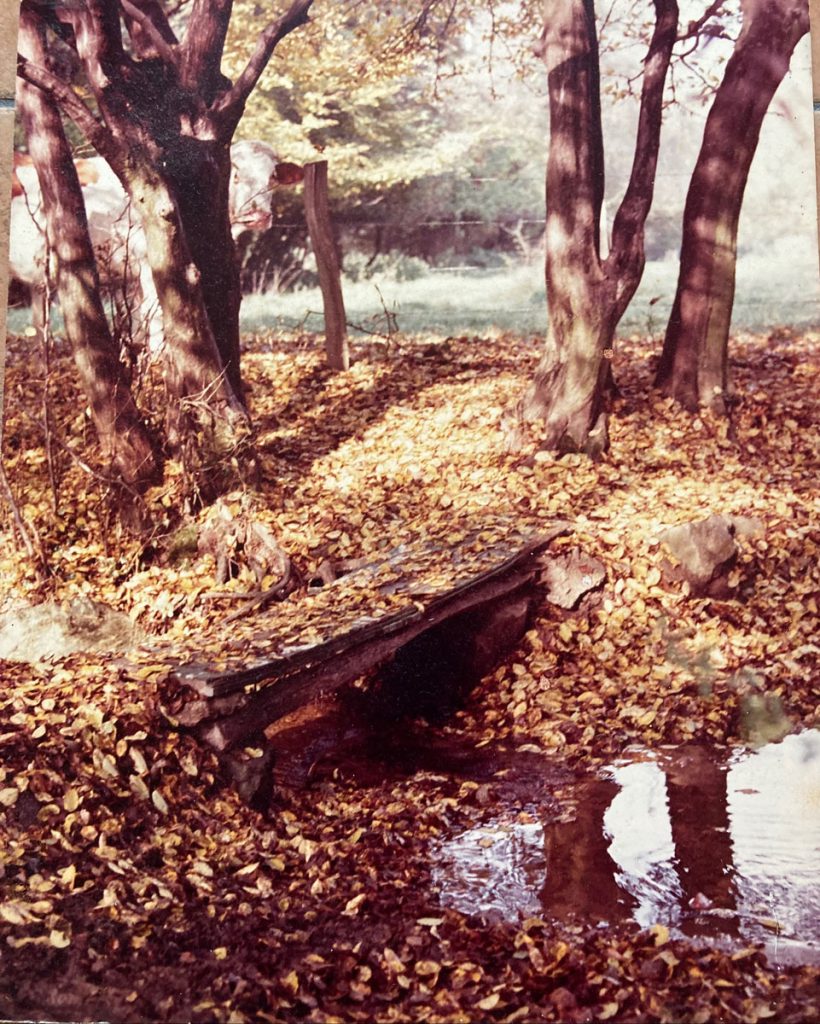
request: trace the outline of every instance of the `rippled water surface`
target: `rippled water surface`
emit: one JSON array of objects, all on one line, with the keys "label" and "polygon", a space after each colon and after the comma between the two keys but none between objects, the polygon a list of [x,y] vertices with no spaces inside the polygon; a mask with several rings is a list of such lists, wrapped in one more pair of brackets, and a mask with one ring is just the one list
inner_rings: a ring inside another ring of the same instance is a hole
[{"label": "rippled water surface", "polygon": [[514,767],[505,772],[505,789],[510,799],[485,826],[449,836],[433,850],[435,879],[442,901],[465,912],[496,915],[513,920],[535,914],[564,918],[575,915],[605,922],[630,919],[642,926],[664,923],[675,933],[739,947],[762,941],[774,962],[820,962],[820,732],[797,734],[756,751],[739,752],[726,759],[705,748],[664,749],[654,753],[639,752],[605,770],[598,778],[582,781],[561,791],[561,815],[523,804],[513,784]]}]

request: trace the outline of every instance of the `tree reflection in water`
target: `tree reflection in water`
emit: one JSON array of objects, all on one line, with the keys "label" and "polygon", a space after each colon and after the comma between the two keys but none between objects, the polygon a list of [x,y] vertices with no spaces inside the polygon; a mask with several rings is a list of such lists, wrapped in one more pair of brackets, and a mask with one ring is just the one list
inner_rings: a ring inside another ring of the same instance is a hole
[{"label": "tree reflection in water", "polygon": [[515,823],[491,825],[453,837],[439,849],[438,874],[444,900],[472,913],[489,910],[515,918],[518,912],[531,913],[536,897],[544,913],[557,918],[577,915],[602,921],[633,919],[643,927],[662,922],[682,934],[737,943],[764,942],[776,960],[820,961],[820,884],[816,875],[820,837],[820,732],[807,732],[761,749],[724,758],[717,751],[693,746],[640,755],[608,768],[605,778],[580,782],[573,790],[574,816],[568,821],[547,821],[517,837]]}]

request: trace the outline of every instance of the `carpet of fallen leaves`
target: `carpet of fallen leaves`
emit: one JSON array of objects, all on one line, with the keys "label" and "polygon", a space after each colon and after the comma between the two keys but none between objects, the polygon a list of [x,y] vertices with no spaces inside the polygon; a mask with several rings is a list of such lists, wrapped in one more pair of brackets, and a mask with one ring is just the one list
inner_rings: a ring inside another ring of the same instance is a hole
[{"label": "carpet of fallen leaves", "polygon": [[[174,467],[147,499],[154,532],[133,538],[106,509],[106,482],[96,474],[91,432],[66,359],[54,359],[49,384],[54,490],[42,436],[43,372],[23,349],[12,344],[6,383],[5,465],[24,519],[43,545],[51,575],[39,580],[6,515],[0,554],[1,603],[89,596],[130,614],[148,637],[136,671],[107,656],[73,655],[56,663],[0,666],[0,1017],[130,1021],[492,1021],[805,1021],[820,1015],[816,968],[772,969],[759,949],[725,952],[669,939],[664,930],[528,919],[517,924],[489,921],[441,906],[427,853],[439,836],[481,822],[492,810],[495,790],[446,773],[421,770],[361,779],[340,769],[279,786],[267,815],[249,809],[221,781],[216,757],[172,729],[159,710],[167,668],[148,648],[161,640],[188,658],[231,607],[214,600],[213,560],[179,548],[182,480]],[[519,392],[537,359],[537,342],[513,337],[394,339],[390,347],[362,346],[350,372],[335,375],[324,369],[317,338],[253,338],[244,363],[265,478],[261,516],[306,576],[325,558],[364,558],[403,541],[451,544],[484,515],[503,514],[528,525],[568,518],[574,531],[551,547],[578,546],[605,563],[604,590],[577,615],[542,606],[518,653],[485,679],[449,724],[429,730],[430,741],[544,752],[558,766],[588,769],[633,745],[688,742],[738,744],[758,726],[748,721],[748,697],[772,711],[773,729],[817,726],[817,417],[820,382],[817,336],[781,332],[732,340],[732,370],[739,395],[732,424],[684,413],[650,390],[654,343],[637,338],[618,343],[614,368],[622,393],[611,423],[612,450],[602,462],[503,449],[500,415]],[[757,517],[765,535],[742,541],[733,601],[697,600],[661,586],[658,530],[715,513]],[[227,589],[248,590],[256,581],[241,574]]]}]

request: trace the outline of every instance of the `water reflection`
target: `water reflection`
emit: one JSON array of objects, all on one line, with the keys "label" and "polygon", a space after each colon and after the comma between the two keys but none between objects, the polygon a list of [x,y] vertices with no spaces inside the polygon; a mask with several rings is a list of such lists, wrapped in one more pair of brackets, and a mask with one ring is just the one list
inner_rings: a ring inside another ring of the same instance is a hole
[{"label": "water reflection", "polygon": [[572,820],[549,824],[545,830],[545,846],[548,858],[548,867],[540,896],[543,908],[553,916],[560,917],[578,913],[603,921],[628,915],[638,903],[631,892],[617,882],[617,863],[603,838],[606,811],[620,796],[616,781],[602,780],[581,784],[576,796],[576,808]]},{"label": "water reflection", "polygon": [[631,916],[644,928],[656,923],[671,924],[675,907],[681,902],[682,888],[674,868],[675,848],[668,810],[666,781],[663,773],[655,763],[647,762],[614,767],[610,773],[620,789],[603,816],[602,839],[610,838],[608,849],[616,865],[615,877],[619,887],[633,895],[635,907]]},{"label": "water reflection", "polygon": [[486,916],[515,920],[519,914],[525,917],[541,913],[539,892],[546,870],[544,829],[538,822],[492,824],[463,832],[447,842],[442,849],[436,866],[450,897],[448,901],[467,913],[480,913]]},{"label": "water reflection", "polygon": [[436,853],[436,873],[443,900],[465,911],[498,914],[510,919],[537,912],[560,918],[575,914],[603,921],[632,919],[643,927],[662,922],[681,934],[739,945],[763,941],[774,961],[820,961],[820,881],[817,876],[820,829],[820,732],[807,732],[721,762],[713,751],[694,747],[640,755],[611,767],[601,779],[580,783],[572,793],[574,810],[567,821],[503,820],[452,837]]}]

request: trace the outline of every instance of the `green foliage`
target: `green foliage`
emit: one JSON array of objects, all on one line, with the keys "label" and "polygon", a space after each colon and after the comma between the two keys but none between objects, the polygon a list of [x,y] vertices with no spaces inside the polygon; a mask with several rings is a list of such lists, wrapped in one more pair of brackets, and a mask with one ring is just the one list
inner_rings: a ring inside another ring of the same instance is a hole
[{"label": "green foliage", "polygon": [[[333,187],[346,192],[411,180],[436,164],[428,154],[435,126],[414,77],[419,72],[419,56],[390,51],[400,23],[396,15],[377,7],[366,18],[358,17],[357,4],[343,3],[323,6],[304,30],[291,37],[268,68],[250,101],[239,130],[240,137],[265,139],[284,157],[302,162],[326,158],[331,165]],[[257,5],[246,0],[236,2],[223,67],[228,76],[236,77],[252,50],[258,30]],[[412,139],[413,151],[407,152],[407,140]]]}]

